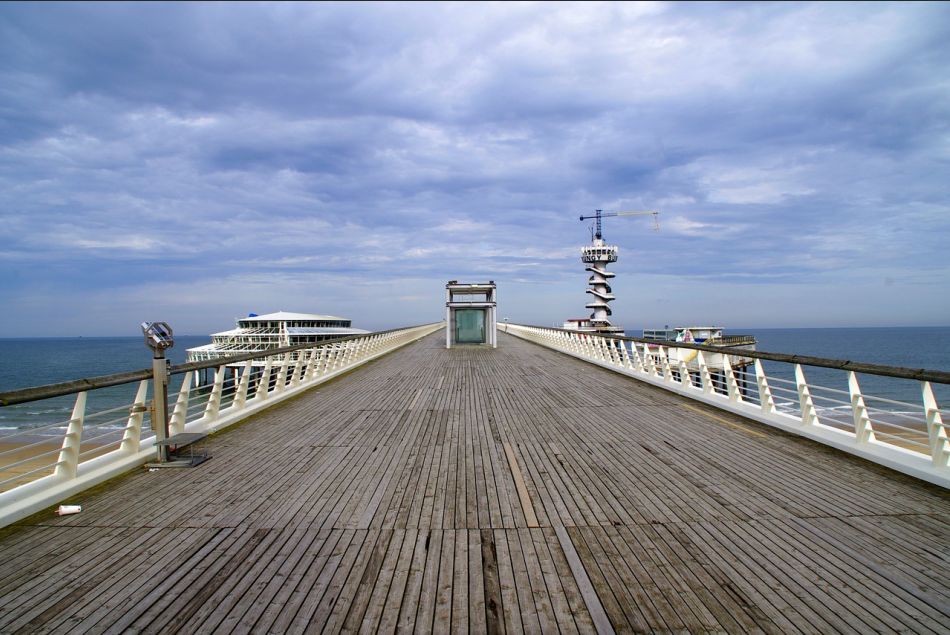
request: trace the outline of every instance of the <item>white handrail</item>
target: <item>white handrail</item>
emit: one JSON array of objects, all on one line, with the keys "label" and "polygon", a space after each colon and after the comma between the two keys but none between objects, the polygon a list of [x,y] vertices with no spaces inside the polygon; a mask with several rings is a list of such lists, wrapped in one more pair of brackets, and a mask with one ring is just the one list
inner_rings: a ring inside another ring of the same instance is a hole
[{"label": "white handrail", "polygon": [[[225,357],[217,368],[210,393],[202,393],[202,388],[192,386],[192,372],[186,372],[169,421],[170,433],[193,432],[212,433],[238,422],[274,404],[292,397],[345,372],[441,329],[445,323],[435,323],[398,330],[375,333],[301,350],[297,356],[272,355],[262,352],[259,358],[266,359],[264,366],[253,366],[249,360],[233,372],[240,372],[240,378],[227,380],[228,361]],[[86,414],[86,392],[79,392],[59,450],[38,453],[34,458],[43,454],[58,455],[57,461],[29,472],[54,471],[49,475],[0,492],[0,527],[5,526],[156,458],[155,436],[142,437],[149,380],[135,382],[136,391],[124,429],[116,428],[114,434],[115,449],[105,451],[101,448],[81,452],[83,421],[92,415]],[[0,466],[0,471],[24,461],[14,453],[15,462]],[[79,458],[88,453],[98,455],[83,461]],[[257,386],[251,395],[251,379],[256,379]],[[39,444],[24,444],[23,449]]]},{"label": "white handrail", "polygon": [[[648,345],[558,329],[510,324],[505,327],[509,334],[559,351],[684,396],[800,436],[806,437],[929,482],[950,488],[950,443],[940,409],[929,382],[921,382],[923,400],[919,412],[919,429],[890,421],[875,420],[875,415],[886,411],[868,407],[867,400],[886,402],[892,401],[863,394],[854,372],[847,370],[850,402],[841,402],[845,408],[850,406],[852,426],[845,430],[840,419],[826,418],[839,426],[824,424],[820,408],[815,405],[815,391],[833,390],[808,383],[802,364],[794,364],[794,380],[766,376],[761,360],[754,360],[755,380],[741,380],[743,390],[724,353],[722,378],[714,381],[702,351],[697,352],[699,385],[694,384],[688,367],[680,360],[678,367],[672,366],[665,347],[676,347],[676,342],[665,342],[651,351]],[[798,410],[793,414],[781,412],[777,406],[775,391],[786,394]],[[622,350],[617,355],[613,348],[619,344]],[[787,384],[789,388],[780,388],[777,384]],[[741,350],[732,355],[742,357]]]}]

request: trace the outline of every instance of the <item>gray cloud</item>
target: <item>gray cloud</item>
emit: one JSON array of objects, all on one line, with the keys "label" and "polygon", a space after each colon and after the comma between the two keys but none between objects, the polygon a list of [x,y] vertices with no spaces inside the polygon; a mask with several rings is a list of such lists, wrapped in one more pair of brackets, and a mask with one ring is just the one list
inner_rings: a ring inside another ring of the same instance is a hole
[{"label": "gray cloud", "polygon": [[[748,305],[770,306],[778,296],[799,309],[772,319],[756,312],[754,325],[825,323],[811,306],[819,294],[830,315],[852,315],[854,324],[946,323],[947,164],[950,159],[950,10],[943,4],[541,4],[112,4],[0,5],[0,291],[6,300],[0,335],[59,333],[109,304],[108,319],[97,318],[87,333],[131,332],[143,315],[176,314],[184,331],[215,331],[236,312],[277,308],[351,314],[368,327],[396,326],[395,316],[417,322],[437,304],[446,278],[492,278],[515,289],[505,310],[513,319],[549,323],[583,311],[585,275],[575,256],[588,231],[576,217],[595,208],[661,209],[661,232],[651,232],[647,219],[611,219],[606,237],[620,245],[617,312],[628,324],[669,323],[695,300],[659,304],[672,275],[687,296],[689,285],[728,289]],[[749,325],[749,312],[702,292],[726,322]],[[385,298],[405,305],[382,313],[374,303]],[[72,307],[69,322],[57,317],[56,304]],[[379,295],[380,284],[400,291]]]}]

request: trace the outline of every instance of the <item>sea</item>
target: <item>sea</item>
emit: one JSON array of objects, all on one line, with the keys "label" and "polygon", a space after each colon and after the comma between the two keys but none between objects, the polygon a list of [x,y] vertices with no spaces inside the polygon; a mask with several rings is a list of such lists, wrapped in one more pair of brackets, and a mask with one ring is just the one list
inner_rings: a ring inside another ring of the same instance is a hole
[{"label": "sea", "polygon": [[[948,371],[950,367],[950,327],[861,328],[731,329],[724,334],[753,334],[759,351],[805,355],[887,365]],[[0,392],[151,367],[151,354],[140,337],[0,338]],[[70,417],[74,401],[73,396],[0,408],[0,439],[15,431],[43,429],[58,435]],[[921,404],[921,384],[916,381],[861,375],[859,379],[863,392],[890,400],[915,404]],[[114,426],[123,426],[136,386],[131,384],[90,392],[87,412],[114,411],[103,417],[114,419]],[[847,392],[847,374],[841,371],[805,366],[807,382]],[[185,362],[187,348],[210,343],[209,336],[176,336],[175,346],[166,353],[174,365]],[[793,368],[787,364],[765,362],[766,375],[793,380]],[[940,405],[950,404],[950,385],[933,385]],[[793,399],[782,400],[791,409]],[[176,375],[170,388],[175,389],[178,380]],[[893,403],[894,410],[902,410],[901,406]],[[848,395],[837,395],[845,402]]]}]

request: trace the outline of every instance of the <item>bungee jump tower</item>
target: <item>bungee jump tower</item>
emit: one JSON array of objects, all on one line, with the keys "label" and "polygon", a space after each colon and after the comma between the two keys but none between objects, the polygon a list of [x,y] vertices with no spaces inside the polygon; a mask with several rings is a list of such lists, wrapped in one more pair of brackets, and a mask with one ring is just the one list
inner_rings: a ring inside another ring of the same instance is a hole
[{"label": "bungee jump tower", "polygon": [[615,299],[609,282],[616,274],[607,270],[607,264],[618,261],[618,246],[609,245],[604,241],[602,233],[602,218],[612,216],[653,215],[655,224],[658,212],[652,211],[616,212],[605,212],[596,209],[593,216],[581,216],[579,220],[595,219],[594,233],[590,244],[582,247],[581,261],[586,265],[585,269],[591,274],[588,280],[589,287],[585,292],[593,297],[585,307],[593,311],[588,320],[572,320],[573,324],[568,328],[603,334],[623,335],[625,329],[621,326],[612,324],[610,318],[612,312],[608,303]]},{"label": "bungee jump tower", "polygon": [[624,330],[622,326],[613,326],[610,319],[612,313],[608,303],[616,298],[607,280],[615,277],[615,273],[607,271],[606,267],[610,263],[616,262],[618,258],[618,246],[606,244],[598,231],[597,237],[593,239],[592,244],[584,246],[582,250],[581,260],[586,265],[585,269],[591,274],[588,280],[589,287],[586,292],[594,297],[584,307],[594,310],[590,316],[590,321],[594,331],[601,333],[623,334]]}]

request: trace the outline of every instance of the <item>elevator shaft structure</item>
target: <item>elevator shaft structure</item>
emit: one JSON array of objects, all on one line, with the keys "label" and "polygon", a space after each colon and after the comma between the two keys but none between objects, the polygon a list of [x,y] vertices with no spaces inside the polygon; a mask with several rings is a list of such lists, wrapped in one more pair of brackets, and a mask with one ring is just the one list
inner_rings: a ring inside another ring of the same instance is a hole
[{"label": "elevator shaft structure", "polygon": [[618,258],[618,247],[606,244],[602,238],[598,237],[593,239],[592,243],[582,248],[581,260],[587,265],[585,269],[591,274],[588,280],[589,287],[585,292],[593,296],[590,302],[584,306],[593,311],[590,317],[591,325],[596,332],[615,333],[623,333],[623,327],[612,325],[610,319],[612,313],[608,303],[615,299],[608,281],[617,275],[606,268],[609,263],[616,262]]},{"label": "elevator shaft structure", "polygon": [[585,307],[592,310],[588,324],[578,326],[579,330],[587,330],[599,333],[624,335],[624,327],[611,324],[610,317],[612,313],[609,304],[615,297],[608,281],[617,275],[607,270],[607,264],[618,261],[618,246],[609,245],[603,240],[602,217],[653,215],[654,225],[658,230],[657,211],[630,211],[608,212],[597,209],[594,215],[580,216],[580,220],[595,219],[596,232],[592,234],[592,244],[582,247],[581,260],[587,265],[586,270],[591,274],[588,280],[589,287],[585,292],[593,297]]}]

